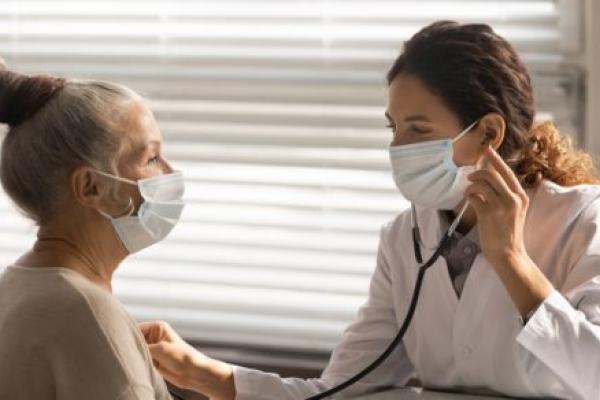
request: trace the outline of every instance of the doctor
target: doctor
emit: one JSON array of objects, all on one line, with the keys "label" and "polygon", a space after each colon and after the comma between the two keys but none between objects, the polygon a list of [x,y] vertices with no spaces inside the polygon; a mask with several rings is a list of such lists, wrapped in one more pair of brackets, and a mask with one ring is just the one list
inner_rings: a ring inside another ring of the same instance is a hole
[{"label": "doctor", "polygon": [[594,400],[600,398],[600,187],[590,156],[573,148],[569,140],[549,124],[535,125],[533,96],[529,75],[512,46],[486,25],[437,22],[423,29],[405,43],[404,49],[388,73],[389,97],[386,115],[394,138],[389,150],[394,179],[401,193],[414,205],[382,228],[376,266],[367,300],[334,351],[328,366],[320,379],[287,378],[210,359],[186,344],[165,322],[142,323],[141,327],[160,372],[171,382],[220,400],[300,400],[343,382],[376,358],[394,338],[406,314],[421,259],[427,260],[465,204],[469,204],[448,244],[425,278],[416,314],[401,344],[379,368],[342,393],[346,396],[389,386],[400,386],[416,376],[424,387],[496,393],[512,396]]}]

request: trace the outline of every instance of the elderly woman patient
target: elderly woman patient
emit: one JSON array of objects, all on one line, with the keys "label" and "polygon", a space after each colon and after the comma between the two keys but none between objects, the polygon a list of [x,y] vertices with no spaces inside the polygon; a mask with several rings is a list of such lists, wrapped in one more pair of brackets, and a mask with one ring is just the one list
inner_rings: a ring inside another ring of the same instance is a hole
[{"label": "elderly woman patient", "polygon": [[139,96],[125,87],[103,82],[66,80],[44,76],[30,77],[0,69],[0,122],[9,126],[3,141],[1,160],[1,182],[4,189],[19,208],[40,227],[33,247],[0,274],[0,399],[69,399],[86,400],[171,399],[164,381],[155,370],[143,337],[136,323],[111,293],[111,277],[125,257],[164,238],[171,230],[181,214],[183,189],[181,174],[174,171],[161,154],[161,135],[152,114]]}]

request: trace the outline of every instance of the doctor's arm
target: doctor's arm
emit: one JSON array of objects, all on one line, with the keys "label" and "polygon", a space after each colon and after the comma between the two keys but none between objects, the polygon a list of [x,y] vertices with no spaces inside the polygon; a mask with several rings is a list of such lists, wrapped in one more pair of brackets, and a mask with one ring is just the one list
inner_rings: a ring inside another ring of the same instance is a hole
[{"label": "doctor's arm", "polygon": [[[355,320],[345,331],[341,342],[334,350],[328,366],[319,379],[283,378],[276,374],[231,365],[206,357],[187,344],[165,323],[141,323],[141,328],[149,344],[151,352],[158,369],[166,379],[181,387],[196,391],[217,400],[301,400],[321,392],[351,377],[377,358],[395,337],[399,326],[395,316],[392,295],[391,273],[380,243],[377,259],[377,266],[370,283],[368,299],[360,309]],[[379,388],[404,384],[412,377],[414,370],[407,357],[403,345],[399,346],[381,366],[359,382],[342,392],[344,396],[351,394],[355,395]]]},{"label": "doctor's arm", "polygon": [[600,236],[596,230],[600,225],[600,217],[596,222],[587,227],[583,227],[582,235],[593,235],[589,244],[584,250],[584,254],[571,269],[560,291],[554,290],[534,311],[518,335],[517,340],[524,350],[523,355],[523,369],[530,379],[534,379],[538,370],[537,364],[541,363],[552,371],[572,394],[572,398],[585,400],[600,399]]},{"label": "doctor's arm", "polygon": [[488,163],[486,168],[473,173],[469,178],[473,183],[465,192],[476,211],[484,255],[496,271],[521,316],[528,319],[516,338],[523,349],[521,369],[530,381],[535,381],[538,373],[547,368],[570,390],[572,398],[588,400],[600,399],[600,234],[600,205],[597,200],[580,217],[580,222],[572,229],[582,242],[575,246],[579,251],[561,288],[555,288],[528,255],[524,245],[523,230],[528,204],[528,199],[516,177],[494,150],[488,148],[485,154]]}]

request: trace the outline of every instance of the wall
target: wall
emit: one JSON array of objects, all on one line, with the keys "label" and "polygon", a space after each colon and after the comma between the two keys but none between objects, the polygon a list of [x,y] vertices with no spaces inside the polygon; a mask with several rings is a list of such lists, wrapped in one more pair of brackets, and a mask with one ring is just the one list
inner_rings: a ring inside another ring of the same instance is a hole
[{"label": "wall", "polygon": [[586,62],[587,68],[586,91],[586,137],[585,144],[587,149],[593,153],[600,160],[600,1],[596,0],[587,0],[586,5]]}]

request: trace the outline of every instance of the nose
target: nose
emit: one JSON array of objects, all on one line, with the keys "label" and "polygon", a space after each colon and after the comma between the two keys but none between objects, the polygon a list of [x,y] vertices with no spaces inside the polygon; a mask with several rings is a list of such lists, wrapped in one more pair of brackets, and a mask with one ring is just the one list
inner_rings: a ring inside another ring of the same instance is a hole
[{"label": "nose", "polygon": [[419,140],[412,140],[405,138],[398,138],[396,137],[391,141],[390,146],[398,146],[405,145],[422,142]]},{"label": "nose", "polygon": [[405,135],[401,135],[395,134],[394,135],[390,144],[390,146],[399,146],[407,143],[407,141],[406,137],[402,137]]},{"label": "nose", "polygon": [[168,174],[173,172],[174,170],[169,162],[165,160],[163,166],[163,173]]}]

